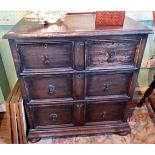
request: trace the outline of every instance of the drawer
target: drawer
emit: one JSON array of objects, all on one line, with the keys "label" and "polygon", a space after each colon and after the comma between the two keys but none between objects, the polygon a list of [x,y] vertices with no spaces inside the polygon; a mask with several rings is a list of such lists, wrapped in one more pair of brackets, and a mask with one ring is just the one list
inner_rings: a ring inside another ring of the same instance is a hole
[{"label": "drawer", "polygon": [[45,127],[49,125],[53,125],[68,124],[72,123],[72,104],[56,104],[48,105],[44,104],[46,105],[34,105],[30,108],[33,110],[32,117],[34,124],[35,127],[39,127],[43,126]]},{"label": "drawer", "polygon": [[70,74],[63,74],[61,75],[48,75],[28,76],[24,77],[26,84],[27,89],[28,87],[28,92],[30,99],[46,99],[63,98],[68,98],[72,97],[72,75]]},{"label": "drawer", "polygon": [[108,121],[112,121],[121,120],[123,116],[124,112],[124,109],[126,104],[122,102],[118,103],[117,102],[115,103],[101,103],[103,102],[97,103],[98,102],[94,103],[87,104],[86,113],[86,120],[87,122],[91,122]]},{"label": "drawer", "polygon": [[89,67],[102,67],[106,66],[123,65],[134,65],[135,54],[136,52],[137,46],[139,42],[138,40],[132,40],[128,39],[128,40],[91,40],[86,42],[87,61],[86,66]]},{"label": "drawer", "polygon": [[59,68],[72,67],[72,42],[55,42],[51,43],[32,43],[18,44],[18,48],[22,64],[21,64],[23,69],[35,69],[54,68]]},{"label": "drawer", "polygon": [[129,89],[129,85],[131,81],[132,77],[132,73],[123,73],[107,72],[103,72],[101,73],[88,73],[86,77],[87,81],[86,94],[87,99],[89,97],[103,96],[118,95],[128,95]]}]

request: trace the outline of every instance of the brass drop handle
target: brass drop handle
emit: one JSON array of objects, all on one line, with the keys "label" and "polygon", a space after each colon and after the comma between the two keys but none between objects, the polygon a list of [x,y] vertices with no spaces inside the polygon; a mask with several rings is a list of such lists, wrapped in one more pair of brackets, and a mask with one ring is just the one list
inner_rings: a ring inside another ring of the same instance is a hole
[{"label": "brass drop handle", "polygon": [[106,92],[110,90],[110,84],[104,84],[104,88],[103,91]]},{"label": "brass drop handle", "polygon": [[101,118],[104,120],[106,116],[106,112],[105,111],[101,114]]},{"label": "brass drop handle", "polygon": [[44,44],[44,48],[47,48],[47,44]]},{"label": "brass drop handle", "polygon": [[56,113],[52,113],[50,116],[50,117],[53,122],[57,120],[58,116]]},{"label": "brass drop handle", "polygon": [[48,56],[45,56],[44,59],[44,63],[45,65],[49,65],[50,64],[50,60]]},{"label": "brass drop handle", "polygon": [[109,53],[109,58],[111,58],[114,54],[113,53]]},{"label": "brass drop handle", "polygon": [[112,57],[116,54],[115,53],[113,50],[110,50],[108,53],[109,56],[108,57],[107,61],[110,62]]},{"label": "brass drop handle", "polygon": [[53,95],[55,92],[55,86],[53,85],[49,85],[48,88],[48,93],[49,95]]}]

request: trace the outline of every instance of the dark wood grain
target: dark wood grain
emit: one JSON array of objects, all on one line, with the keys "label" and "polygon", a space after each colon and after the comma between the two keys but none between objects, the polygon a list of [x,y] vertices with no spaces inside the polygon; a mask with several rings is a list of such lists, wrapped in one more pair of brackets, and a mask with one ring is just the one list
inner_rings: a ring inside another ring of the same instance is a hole
[{"label": "dark wood grain", "polygon": [[73,95],[74,99],[85,99],[84,89],[85,85],[85,74],[74,74],[73,77]]},{"label": "dark wood grain", "polygon": [[68,124],[72,123],[72,117],[73,119],[72,114],[72,104],[67,104],[68,103],[61,105],[62,104],[58,105],[60,104],[52,105],[54,104],[50,105],[48,105],[44,104],[46,105],[36,106],[32,106],[33,112],[32,116],[34,121],[34,128],[37,128],[46,127],[51,125]]},{"label": "dark wood grain", "polygon": [[51,75],[33,76],[25,77],[26,84],[28,88],[29,94],[30,99],[41,99],[48,98],[46,99],[59,98],[63,98],[72,97],[72,75],[68,74],[64,74],[63,76],[61,75]]},{"label": "dark wood grain", "polygon": [[22,68],[25,69],[34,69],[57,68],[63,68],[72,67],[72,42],[64,42],[58,41],[60,42],[42,43],[29,43],[19,44],[17,47],[19,51],[20,57],[22,64]]},{"label": "dark wood grain", "polygon": [[71,136],[88,135],[100,134],[113,133],[127,132],[130,133],[131,131],[131,130],[127,122],[123,122],[118,121],[114,122],[108,122],[101,124],[93,123],[89,123],[84,126],[74,126],[76,127],[71,126],[65,127],[61,127],[50,130],[33,129],[29,131],[28,136],[28,137],[26,138],[31,139],[39,137],[54,137]]},{"label": "dark wood grain", "polygon": [[125,103],[123,102],[118,103],[116,102],[109,103],[99,102],[94,102],[96,103],[87,104],[86,113],[86,121],[89,122],[96,122],[105,121],[109,121],[114,120],[112,121],[121,120],[122,118],[125,105]]},{"label": "dark wood grain", "polygon": [[21,71],[21,62],[19,54],[17,49],[15,40],[11,39],[9,40],[9,44],[11,48],[10,47],[12,54],[13,58],[16,71],[17,75],[18,76]]},{"label": "dark wood grain", "polygon": [[124,73],[106,72],[99,72],[101,73],[92,74],[94,73],[87,74],[87,90],[86,95],[87,97],[96,96],[104,96],[115,95],[119,95],[128,94],[128,89],[132,76],[132,74],[130,73]]},{"label": "dark wood grain", "polygon": [[73,121],[74,125],[80,126],[85,124],[86,123],[85,119],[86,115],[85,113],[86,109],[86,104],[84,102],[82,103],[83,102],[74,104],[73,111]]},{"label": "dark wood grain", "polygon": [[135,53],[138,42],[138,40],[129,40],[131,39],[125,40],[121,40],[121,37],[119,41],[119,39],[115,40],[90,40],[86,42],[86,49],[88,53],[87,67],[104,67],[112,65],[134,65],[134,61]]},{"label": "dark wood grain", "polygon": [[85,43],[83,42],[75,42],[74,49],[74,60],[73,58],[74,68],[76,70],[84,70],[85,68]]},{"label": "dark wood grain", "polygon": [[118,133],[122,135],[129,133],[130,129],[127,121],[129,108],[133,101],[133,96],[142,59],[147,39],[148,34],[153,32],[152,30],[125,16],[124,26],[95,26],[95,14],[68,14],[62,24],[56,24],[42,25],[37,22],[30,22],[23,19],[11,30],[3,37],[9,39],[10,45],[14,60],[17,73],[22,91],[28,124],[28,139],[37,139],[42,137],[57,136],[79,135],[88,134],[113,133]]},{"label": "dark wood grain", "polygon": [[44,25],[38,23],[40,22],[33,22],[27,21],[23,18],[16,26],[3,37],[8,39],[15,38],[29,38],[48,37],[67,37],[84,36],[105,35],[109,35],[114,34],[112,35],[119,34],[144,34],[153,33],[153,30],[149,29],[149,28],[138,23],[128,17],[125,17],[124,24],[123,26],[95,26],[95,14],[86,14],[82,15],[77,14],[73,15],[68,15],[65,19],[65,20],[62,24],[58,24]]}]

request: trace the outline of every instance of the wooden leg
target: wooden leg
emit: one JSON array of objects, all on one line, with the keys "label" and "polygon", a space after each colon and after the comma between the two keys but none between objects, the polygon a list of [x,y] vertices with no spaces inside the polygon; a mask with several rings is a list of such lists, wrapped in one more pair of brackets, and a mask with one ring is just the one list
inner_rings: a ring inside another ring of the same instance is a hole
[{"label": "wooden leg", "polygon": [[154,113],[155,113],[155,95],[151,95],[153,96],[149,97],[149,101]]},{"label": "wooden leg", "polygon": [[30,139],[28,140],[32,143],[35,143],[41,140],[41,138],[32,138],[34,139]]},{"label": "wooden leg", "polygon": [[140,100],[140,101],[137,105],[137,107],[142,107],[145,102],[146,98],[148,98],[152,93],[155,88],[155,76],[154,74],[154,79],[152,83],[150,84],[149,88],[145,91],[144,95]]},{"label": "wooden leg", "polygon": [[130,133],[126,131],[121,131],[123,132],[119,132],[118,135],[122,136],[126,136]]}]

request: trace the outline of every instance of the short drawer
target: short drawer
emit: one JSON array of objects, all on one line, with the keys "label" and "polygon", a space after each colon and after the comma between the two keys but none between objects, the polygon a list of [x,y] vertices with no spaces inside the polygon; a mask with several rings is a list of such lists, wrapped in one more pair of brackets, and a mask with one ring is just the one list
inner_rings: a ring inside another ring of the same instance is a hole
[{"label": "short drawer", "polygon": [[139,43],[139,41],[137,40],[133,40],[127,39],[129,40],[112,40],[108,39],[110,40],[91,40],[86,42],[87,61],[86,64],[87,67],[101,67],[119,65],[134,65],[135,54],[136,52],[137,46]]},{"label": "short drawer", "polygon": [[97,103],[98,102],[94,103],[87,104],[86,109],[86,122],[92,122],[109,121],[114,121],[121,120],[123,116],[124,113],[125,103],[107,103],[103,102]]},{"label": "short drawer", "polygon": [[34,124],[35,127],[44,127],[52,125],[59,125],[68,124],[72,123],[72,104],[55,104],[49,105],[43,104],[45,105],[34,105],[30,108],[33,110],[32,117]]},{"label": "short drawer", "polygon": [[101,72],[99,73],[88,73],[86,77],[87,81],[86,93],[86,97],[92,97],[103,96],[120,95],[128,95],[129,89],[129,85],[131,81],[132,77],[132,73],[124,73],[106,72]]},{"label": "short drawer", "polygon": [[18,44],[18,49],[20,56],[20,57],[22,64],[21,64],[23,69],[36,69],[55,68],[59,68],[72,67],[72,42],[54,42],[50,43],[32,43]]},{"label": "short drawer", "polygon": [[40,75],[28,76],[24,77],[26,85],[27,89],[28,87],[28,92],[30,99],[34,100],[37,99],[47,99],[64,98],[68,98],[72,97],[72,75],[70,74],[60,74],[58,75]]}]

